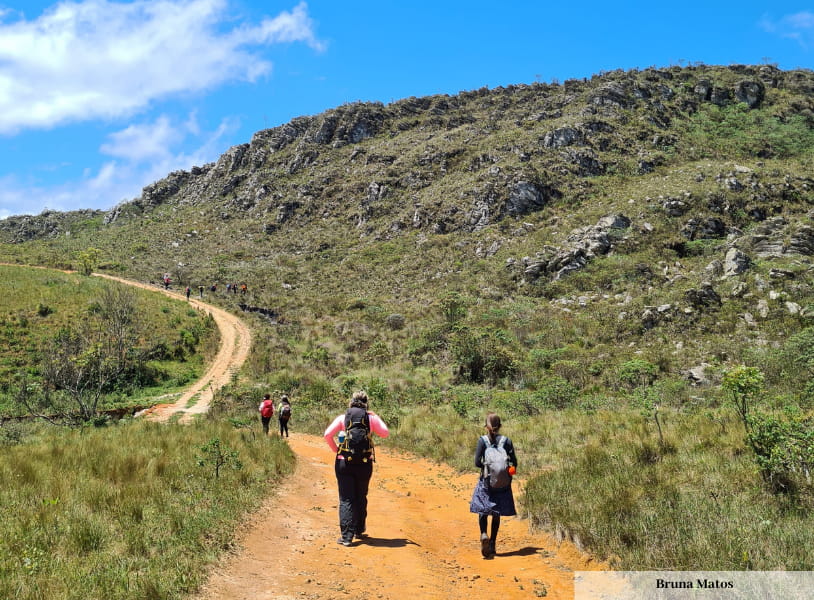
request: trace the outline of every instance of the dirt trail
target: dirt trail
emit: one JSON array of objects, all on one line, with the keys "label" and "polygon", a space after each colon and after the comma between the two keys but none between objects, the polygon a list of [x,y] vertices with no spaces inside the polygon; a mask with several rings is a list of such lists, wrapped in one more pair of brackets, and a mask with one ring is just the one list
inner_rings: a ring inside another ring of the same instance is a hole
[{"label": "dirt trail", "polygon": [[198,600],[239,600],[368,598],[409,600],[441,599],[460,600],[487,595],[505,600],[546,597],[556,599],[573,598],[572,571],[604,568],[568,543],[559,544],[545,533],[529,534],[527,521],[517,518],[503,518],[495,558],[488,560],[481,558],[476,516],[468,512],[468,503],[476,474],[461,475],[445,465],[430,465],[425,461],[379,447],[369,497],[368,538],[348,548],[338,544],[337,488],[333,471],[333,455],[321,438],[295,433],[288,440],[297,457],[296,471],[282,485],[277,496],[269,498],[249,521],[237,553],[227,558],[214,572]]},{"label": "dirt trail", "polygon": [[[503,518],[495,558],[488,560],[481,558],[476,517],[468,512],[468,503],[476,474],[461,475],[448,466],[435,464],[381,447],[376,450],[378,460],[370,487],[368,529],[370,537],[347,548],[336,543],[338,535],[337,495],[332,453],[321,438],[293,432],[289,442],[297,457],[296,470],[247,522],[240,537],[239,550],[219,563],[197,600],[331,600],[343,598],[393,600],[463,600],[486,595],[507,600],[539,598],[573,599],[572,571],[606,569],[566,542],[558,543],[546,533],[529,533],[527,521],[517,518]],[[182,423],[207,410],[213,391],[226,384],[243,363],[251,347],[251,332],[238,317],[193,298],[190,305],[211,312],[221,330],[221,350],[205,375],[172,404],[160,405],[146,411],[149,419],[166,420],[178,412]],[[107,275],[99,276],[184,299],[179,293]],[[187,406],[196,395],[195,404]]]},{"label": "dirt trail", "polygon": [[[221,345],[217,355],[205,374],[182,394],[174,403],[156,405],[144,411],[139,415],[151,420],[166,421],[176,414],[180,415],[179,422],[187,424],[195,415],[207,412],[213,398],[214,392],[230,382],[233,373],[239,370],[249,353],[251,346],[251,332],[242,320],[226,311],[191,297],[190,306],[211,313],[221,333]],[[147,284],[103,274],[93,274],[96,276],[153,291],[157,291],[176,299],[185,300],[185,296],[181,293]]]}]

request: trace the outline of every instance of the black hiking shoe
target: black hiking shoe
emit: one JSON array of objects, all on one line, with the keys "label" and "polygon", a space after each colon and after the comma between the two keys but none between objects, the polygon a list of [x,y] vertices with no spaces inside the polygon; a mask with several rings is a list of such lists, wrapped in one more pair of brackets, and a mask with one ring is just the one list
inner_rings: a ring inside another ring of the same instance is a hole
[{"label": "black hiking shoe", "polygon": [[486,533],[482,533],[480,538],[481,546],[481,553],[484,558],[488,558],[490,555],[490,545],[491,545],[489,537]]},{"label": "black hiking shoe", "polygon": [[494,557],[496,554],[496,545],[495,541],[490,541],[490,542],[489,550],[490,556]]},{"label": "black hiking shoe", "polygon": [[347,547],[352,545],[352,540],[346,540],[341,537],[337,539],[337,543]]}]

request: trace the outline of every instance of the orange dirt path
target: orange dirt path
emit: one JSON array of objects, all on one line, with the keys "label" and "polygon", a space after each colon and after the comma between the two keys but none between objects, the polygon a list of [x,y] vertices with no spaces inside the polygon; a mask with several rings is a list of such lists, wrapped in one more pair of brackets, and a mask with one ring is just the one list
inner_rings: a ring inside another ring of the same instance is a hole
[{"label": "orange dirt path", "polygon": [[[233,374],[239,370],[247,357],[251,347],[251,331],[241,319],[224,310],[191,297],[188,303],[194,308],[205,311],[212,315],[220,331],[221,338],[219,351],[204,376],[187,389],[174,403],[155,405],[139,414],[145,418],[158,421],[166,421],[174,415],[180,414],[179,422],[187,423],[195,416],[206,412],[216,391],[230,382]],[[104,274],[93,274],[96,276],[141,288],[162,293],[175,299],[186,300],[183,293],[151,285]]]},{"label": "orange dirt path", "polygon": [[529,533],[527,521],[519,518],[503,518],[494,559],[481,558],[476,515],[468,513],[469,500],[477,474],[460,474],[451,468],[379,447],[369,495],[368,538],[348,548],[338,544],[338,496],[333,467],[333,454],[321,438],[293,432],[289,442],[297,457],[296,471],[283,482],[277,494],[267,499],[247,524],[237,552],[227,557],[216,569],[197,600],[238,600],[375,598],[383,600],[468,599],[485,595],[506,600],[546,597],[553,599],[573,598],[573,571],[606,569],[566,542],[558,543],[546,533]]}]

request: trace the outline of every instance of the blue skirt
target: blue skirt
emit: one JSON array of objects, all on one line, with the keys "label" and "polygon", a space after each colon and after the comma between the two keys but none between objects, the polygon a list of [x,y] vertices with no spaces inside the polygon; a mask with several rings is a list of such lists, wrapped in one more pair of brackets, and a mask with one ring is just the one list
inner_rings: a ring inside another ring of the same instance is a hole
[{"label": "blue skirt", "polygon": [[516,516],[516,512],[514,500],[512,492],[511,485],[501,489],[490,489],[486,484],[484,478],[479,478],[476,486],[473,492],[470,504],[470,512],[480,514],[507,516]]}]

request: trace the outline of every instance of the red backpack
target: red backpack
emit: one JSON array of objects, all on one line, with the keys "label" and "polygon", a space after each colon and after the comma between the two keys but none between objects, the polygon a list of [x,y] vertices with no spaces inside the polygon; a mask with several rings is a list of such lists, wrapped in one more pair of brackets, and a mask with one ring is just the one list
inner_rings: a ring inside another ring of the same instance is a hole
[{"label": "red backpack", "polygon": [[266,418],[270,418],[274,412],[274,408],[273,401],[269,399],[262,401],[260,408],[260,412],[262,417]]}]

